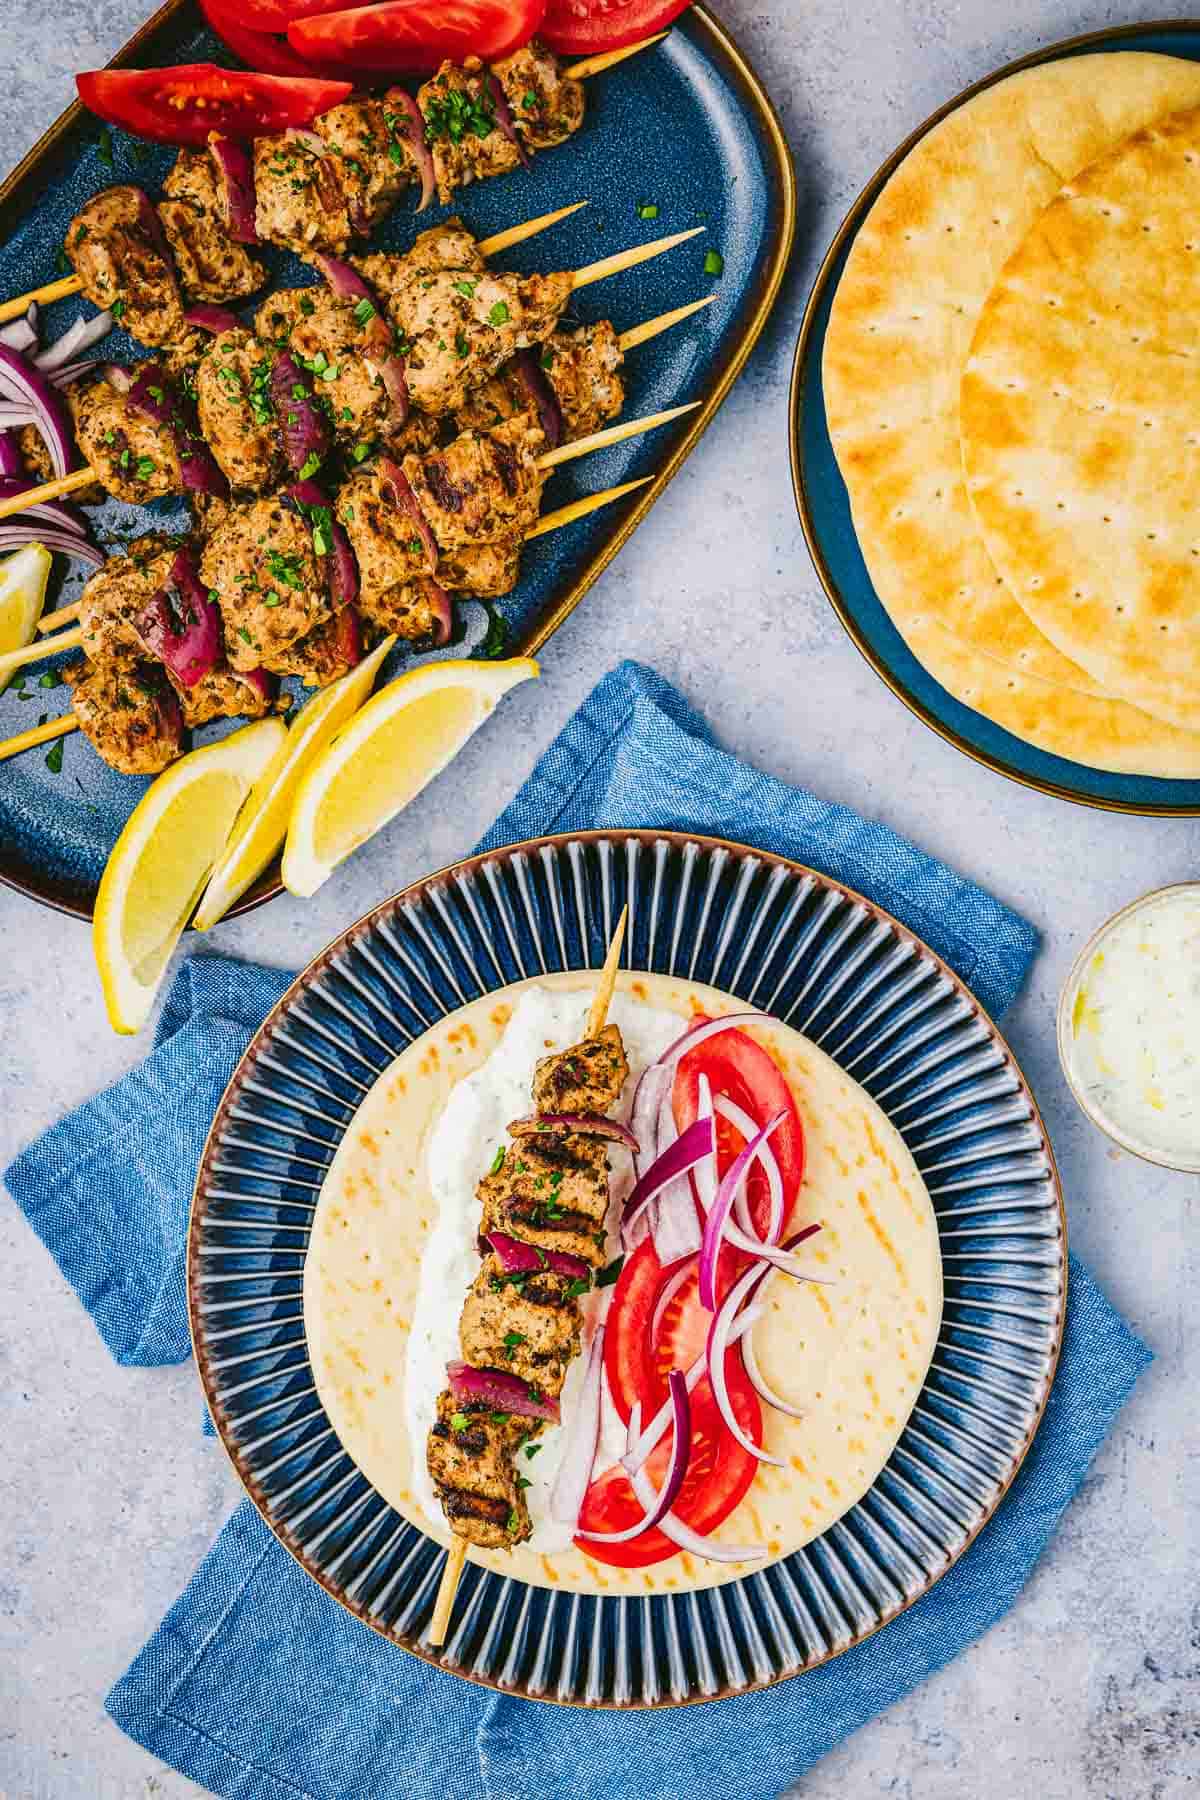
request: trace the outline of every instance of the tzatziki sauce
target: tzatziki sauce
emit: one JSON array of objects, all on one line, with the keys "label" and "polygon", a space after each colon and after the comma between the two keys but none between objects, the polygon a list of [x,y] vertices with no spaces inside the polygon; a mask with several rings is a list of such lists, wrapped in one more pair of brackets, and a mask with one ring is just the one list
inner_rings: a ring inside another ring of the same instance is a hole
[{"label": "tzatziki sauce", "polygon": [[[460,1358],[459,1317],[469,1288],[479,1270],[478,1234],[482,1210],[475,1189],[507,1137],[508,1123],[532,1111],[531,1088],[535,1062],[580,1040],[590,995],[535,986],[524,989],[495,1049],[484,1063],[455,1086],[432,1132],[428,1150],[428,1181],[437,1212],[422,1258],[405,1370],[404,1401],[408,1439],[413,1448],[413,1490],[422,1509],[432,1520],[440,1517],[440,1506],[426,1463],[424,1448],[450,1361]],[[547,1426],[520,1470],[530,1483],[525,1495],[534,1529],[528,1547],[544,1555],[565,1549],[572,1541],[573,1529],[550,1518],[550,1495],[562,1457],[567,1427],[579,1401],[591,1337],[612,1296],[609,1287],[583,1297],[583,1345],[569,1370],[560,1400],[561,1424]],[[679,1036],[686,1024],[675,1013],[652,1007],[617,992],[607,1014],[620,1028],[631,1073],[613,1117],[628,1121],[637,1077]],[[610,1237],[606,1261],[620,1254],[616,1225],[635,1178],[631,1153],[614,1143],[610,1148]],[[612,1465],[625,1449],[625,1431],[606,1392],[596,1471]]]},{"label": "tzatziki sauce", "polygon": [[1116,1140],[1135,1152],[1177,1168],[1200,1169],[1200,885],[1188,885],[1153,894],[1116,917],[1082,956],[1064,991],[1059,1033],[1065,1069],[1086,1109]]}]

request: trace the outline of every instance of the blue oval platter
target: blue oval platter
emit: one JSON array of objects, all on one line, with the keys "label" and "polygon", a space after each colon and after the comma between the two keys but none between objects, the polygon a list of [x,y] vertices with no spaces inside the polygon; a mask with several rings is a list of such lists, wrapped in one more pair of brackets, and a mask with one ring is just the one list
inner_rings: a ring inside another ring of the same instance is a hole
[{"label": "blue oval platter", "polygon": [[817,277],[802,323],[795,359],[791,395],[791,453],[796,502],[817,573],[839,617],[858,649],[891,689],[919,718],[975,761],[1044,793],[1109,810],[1172,816],[1200,815],[1200,782],[1108,773],[1052,755],[1020,740],[952,697],[912,654],[874,590],[854,529],[848,497],[830,442],[821,375],[826,330],[834,297],[854,239],[884,186],[909,151],[934,126],[977,93],[1021,69],[1074,55],[1137,50],[1200,59],[1200,29],[1194,21],[1170,21],[1099,32],[1052,46],[1006,65],[944,106],[898,147],[861,193],[835,237]]},{"label": "blue oval platter", "polygon": [[[189,1311],[195,1352],[212,1417],[246,1490],[284,1546],[339,1604],[389,1640],[453,1673],[540,1701],[622,1708],[678,1705],[746,1692],[813,1669],[873,1634],[927,1592],[969,1546],[1009,1490],[1040,1422],[1058,1361],[1067,1289],[1066,1222],[1052,1152],[1033,1097],[1000,1033],[954,973],[891,916],[811,870],[740,845],[664,832],[595,832],[532,842],[473,858],[411,887],[356,923],[299,977],[251,1042],[225,1093],[197,1175],[188,1246]],[[706,1592],[635,1598],[538,1590],[468,1563],[444,1648],[430,1646],[429,1625],[446,1553],[379,1496],[343,1448],[318,1398],[304,1332],[301,1291],[311,1224],[325,1175],[364,1097],[400,1052],[460,1005],[542,973],[600,966],[622,905],[629,904],[624,965],[713,985],[803,1031],[869,1092],[890,1117],[915,1158],[936,1209],[944,1279],[943,1323],[926,1382],[892,1457],[868,1494],[818,1539],[774,1564]]]},{"label": "blue oval platter", "polygon": [[[462,602],[454,655],[511,655],[534,651],[572,610],[658,497],[697,441],[736,378],[773,306],[794,239],[795,186],[790,154],[765,90],[729,35],[702,6],[694,6],[661,43],[590,81],[585,126],[569,143],[538,157],[532,169],[470,187],[456,206],[476,233],[488,234],[578,200],[587,208],[499,259],[500,266],[531,272],[578,267],[629,246],[700,224],[705,235],[580,294],[578,318],[612,318],[620,331],[704,295],[715,296],[706,311],[629,354],[625,419],[698,400],[699,411],[663,429],[556,470],[546,489],[548,509],[625,481],[654,477],[640,492],[527,547],[519,587],[495,609]],[[41,901],[88,917],[106,857],[147,783],[109,770],[78,734],[0,766],[0,877]],[[113,182],[131,182],[157,193],[175,152],[106,130],[77,104],[66,111],[0,190],[0,295],[16,295],[56,278],[66,225],[86,198]],[[234,62],[201,21],[195,0],[170,0],[117,56],[114,65],[144,67],[200,60]],[[0,739],[66,709],[67,689],[40,684],[56,667],[49,656],[0,696]],[[110,503],[92,515],[102,543],[182,521],[182,508],[167,500],[144,510]],[[416,233],[452,210],[432,208],[418,219],[403,201],[372,239],[372,246],[404,249]],[[287,255],[268,249],[272,284],[312,282],[315,272]],[[78,296],[44,310],[43,336],[56,336],[88,307]],[[74,599],[83,578],[57,559],[48,607]],[[271,870],[236,910],[243,910],[280,891]],[[140,354],[130,339],[115,331],[101,349],[123,359]],[[705,269],[709,249],[724,259],[719,277]],[[404,660],[396,654],[384,674],[398,673]],[[200,742],[229,725],[197,734]]]}]

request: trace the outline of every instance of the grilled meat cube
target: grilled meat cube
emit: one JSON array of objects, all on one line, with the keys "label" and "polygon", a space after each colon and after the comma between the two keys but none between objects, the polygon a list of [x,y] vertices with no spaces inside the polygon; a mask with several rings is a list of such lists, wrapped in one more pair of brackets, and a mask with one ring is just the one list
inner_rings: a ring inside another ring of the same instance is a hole
[{"label": "grilled meat cube", "polygon": [[277,495],[233,506],[206,544],[201,557],[201,579],[218,597],[224,621],[226,653],[233,669],[247,671],[259,666],[272,670],[293,645],[325,620],[330,612],[323,559],[315,554],[310,526]]},{"label": "grilled meat cube", "polygon": [[410,249],[406,253],[378,252],[352,258],[353,264],[385,303],[389,303],[393,292],[414,273],[449,269],[470,273],[483,273],[487,265],[478,250],[475,236],[458,216],[452,216],[441,224],[419,233]]},{"label": "grilled meat cube", "polygon": [[481,1229],[482,1235],[498,1231],[517,1237],[542,1251],[560,1251],[582,1259],[593,1271],[604,1266],[607,1253],[607,1233],[582,1214],[566,1213],[549,1218],[529,1201],[497,1189],[485,1195]]},{"label": "grilled meat cube", "polygon": [[122,556],[110,557],[103,567],[88,580],[80,595],[80,624],[82,649],[90,660],[141,658],[148,654],[136,623],[156,593],[168,586],[178,546],[153,533],[130,543]]},{"label": "grilled meat cube", "polygon": [[175,341],[187,332],[177,278],[167,255],[159,221],[145,194],[135,186],[117,185],[102,191],[85,203],[68,228],[63,245],[87,298],[100,308],[116,308],[121,324],[144,344],[161,347]]},{"label": "grilled meat cube", "polygon": [[69,402],[74,416],[78,449],[113,497],[136,504],[179,491],[183,481],[173,431],[127,406],[125,397],[101,375],[78,380],[69,391]]},{"label": "grilled meat cube", "polygon": [[427,1440],[427,1464],[448,1520],[456,1534],[484,1547],[503,1548],[525,1540],[532,1533],[528,1510],[513,1461],[520,1443],[539,1434],[540,1422],[509,1414],[498,1419],[487,1406],[476,1402],[459,1403],[448,1390],[439,1395],[436,1418]]},{"label": "grilled meat cube", "polygon": [[521,277],[488,271],[444,269],[412,272],[396,282],[387,296],[391,320],[404,339],[408,386],[413,405],[434,415],[462,408],[470,391],[491,377],[517,350],[544,340],[553,330],[570,297],[572,277],[569,273]]},{"label": "grilled meat cube", "polygon": [[281,444],[270,393],[271,354],[253,333],[241,327],[216,334],[197,368],[194,379],[199,427],[220,467],[234,489],[264,493],[283,481],[285,472]]},{"label": "grilled meat cube", "polygon": [[518,148],[496,125],[495,105],[486,87],[487,71],[478,57],[467,57],[461,66],[445,61],[434,76],[418,90],[417,101],[426,122],[426,136],[431,148],[439,196],[443,204],[449,204],[456,188],[509,171],[520,165]]},{"label": "grilled meat cube", "polygon": [[558,1249],[582,1258],[593,1268],[601,1266],[605,1257],[608,1202],[608,1165],[602,1140],[573,1135],[547,1135],[509,1146],[500,1169],[484,1177],[477,1190],[482,1206],[481,1237],[487,1237],[494,1229],[511,1234],[543,1250]]},{"label": "grilled meat cube", "polygon": [[156,666],[131,658],[91,662],[84,659],[65,667],[62,677],[73,690],[73,709],[81,730],[108,765],[122,773],[154,775],[168,766],[180,753],[182,723],[177,700]]},{"label": "grilled meat cube", "polygon": [[460,433],[447,448],[421,457],[411,453],[402,460],[404,472],[439,545],[448,551],[498,539],[521,539],[538,518],[543,480],[536,463],[545,441],[539,427],[524,415],[510,420],[488,432],[470,430]]},{"label": "grilled meat cube", "polygon": [[345,194],[351,226],[358,235],[367,236],[386,215],[412,179],[410,154],[394,137],[386,116],[391,111],[386,96],[382,100],[360,96],[336,105],[315,119],[314,130],[326,141],[336,161],[340,186]]},{"label": "grilled meat cube", "polygon": [[30,477],[39,483],[52,479],[54,473],[53,464],[47,447],[36,425],[28,424],[18,429],[17,440],[18,451],[23,464]]},{"label": "grilled meat cube", "polygon": [[255,138],[253,146],[257,233],[262,240],[294,250],[302,255],[319,248],[342,255],[353,237],[347,198],[340,182],[336,155],[315,146],[322,141],[311,133],[303,136],[271,135]]},{"label": "grilled meat cube", "polygon": [[359,570],[358,606],[364,617],[383,632],[394,632],[409,641],[431,636],[437,619],[425,592],[426,551],[411,522],[384,491],[378,471],[362,470],[341,486],[335,510],[349,537]]},{"label": "grilled meat cube", "polygon": [[324,287],[282,289],[268,297],[256,311],[255,329],[261,339],[289,351],[313,375],[316,396],[327,405],[338,437],[367,443],[388,433],[391,405],[382,377],[364,349],[363,326],[356,317],[353,306],[334,297]]},{"label": "grilled meat cube", "polygon": [[163,184],[167,197],[157,209],[172,252],[182,288],[192,298],[214,301],[225,301],[246,297],[262,286],[267,276],[265,265],[228,234],[224,206],[211,156],[207,152],[183,148]]},{"label": "grilled meat cube", "polygon": [[259,689],[226,667],[212,670],[189,689],[175,683],[185,727],[193,729],[219,717],[261,719],[272,710],[273,701]]},{"label": "grilled meat cube", "polygon": [[502,1280],[502,1265],[494,1255],[486,1259],[467,1297],[460,1320],[461,1356],[474,1367],[507,1370],[554,1399],[560,1394],[568,1367],[581,1346],[581,1323],[578,1302],[571,1292],[572,1278],[547,1270],[533,1272],[518,1282]]},{"label": "grilled meat cube", "polygon": [[498,598],[510,593],[517,584],[520,574],[521,539],[500,540],[445,553],[439,562],[438,580],[446,589],[478,598]]},{"label": "grilled meat cube", "polygon": [[568,439],[584,437],[620,415],[626,394],[618,373],[624,359],[613,324],[606,320],[573,328],[559,327],[543,346],[542,364],[560,405]]},{"label": "grilled meat cube", "polygon": [[347,673],[359,661],[359,632],[349,608],[332,614],[312,631],[273,658],[274,673],[296,675],[307,687],[318,688],[326,686]]},{"label": "grilled meat cube", "polygon": [[523,48],[491,66],[504,92],[517,130],[528,147],[536,150],[558,145],[580,128],[585,112],[584,88],[581,82],[564,77],[557,57],[535,37]]},{"label": "grilled meat cube", "polygon": [[619,1028],[610,1022],[596,1037],[585,1040],[565,1051],[540,1059],[536,1065],[533,1084],[534,1107],[538,1113],[608,1113],[620,1096],[629,1072]]},{"label": "grilled meat cube", "polygon": [[233,503],[224,497],[194,492],[187,496],[188,505],[191,513],[195,535],[200,539],[210,537],[227,517]]}]

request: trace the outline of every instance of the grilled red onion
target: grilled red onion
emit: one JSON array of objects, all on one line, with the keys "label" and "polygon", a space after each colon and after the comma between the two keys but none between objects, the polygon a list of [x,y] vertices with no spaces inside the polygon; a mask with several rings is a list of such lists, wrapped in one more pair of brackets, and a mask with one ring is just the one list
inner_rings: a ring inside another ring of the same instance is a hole
[{"label": "grilled red onion", "polygon": [[[16,439],[8,429],[0,430],[0,478],[6,483],[26,480],[26,474]],[[11,493],[14,489],[8,487],[7,492]]]},{"label": "grilled red onion", "polygon": [[223,654],[222,615],[201,582],[191,552],[181,548],[173,562],[169,579],[175,596],[167,589],[158,590],[138,620],[137,629],[145,644],[185,688],[193,687],[219,664]]},{"label": "grilled red onion", "polygon": [[138,211],[139,224],[146,237],[164,265],[164,274],[178,296],[178,286],[174,263],[158,213],[144,191],[139,190]]},{"label": "grilled red onion", "polygon": [[208,146],[217,175],[222,201],[226,228],[233,239],[242,244],[257,245],[260,241],[256,226],[256,193],[252,158],[245,145],[216,131],[209,134]]},{"label": "grilled red onion", "polygon": [[508,1130],[513,1137],[525,1137],[546,1133],[562,1135],[573,1134],[598,1137],[619,1143],[636,1154],[639,1148],[638,1142],[628,1126],[603,1114],[581,1113],[577,1114],[546,1114],[524,1117],[509,1123]]},{"label": "grilled red onion", "polygon": [[336,645],[339,658],[351,668],[357,666],[364,654],[365,646],[362,618],[356,606],[352,604],[344,604],[336,614]]},{"label": "grilled red onion", "polygon": [[126,392],[126,406],[162,426],[173,426],[175,422],[177,395],[169,377],[160,365],[149,362],[136,371]]},{"label": "grilled red onion", "polygon": [[533,1272],[544,1269],[576,1279],[591,1279],[591,1268],[583,1259],[565,1252],[544,1250],[502,1232],[492,1232],[487,1239],[506,1273],[521,1272]]},{"label": "grilled red onion", "polygon": [[327,513],[330,542],[327,576],[330,600],[335,608],[347,607],[358,599],[358,574],[357,565],[346,533],[334,516],[328,496],[315,482],[307,479],[291,485],[286,491],[286,498],[297,508],[320,509]]},{"label": "grilled red onion", "polygon": [[279,425],[287,466],[292,475],[311,474],[310,458],[315,457],[319,466],[328,457],[331,447],[331,434],[325,416],[314,400],[311,382],[293,355],[287,350],[277,353],[272,364],[270,376],[271,399]]},{"label": "grilled red onion", "polygon": [[252,689],[260,701],[268,703],[273,702],[278,692],[278,677],[262,668],[257,668],[247,671],[228,671],[241,683]]},{"label": "grilled red onion", "polygon": [[583,1531],[577,1534],[581,1538],[609,1543],[629,1542],[656,1526],[671,1510],[685,1479],[691,1453],[691,1413],[688,1387],[683,1372],[673,1368],[667,1377],[673,1416],[673,1435],[671,1455],[663,1484],[652,1503],[642,1500],[647,1509],[639,1523],[618,1532],[597,1532]]},{"label": "grilled red onion", "polygon": [[433,576],[425,576],[422,583],[425,596],[435,616],[432,634],[432,642],[435,647],[443,647],[450,642],[454,626],[453,603],[450,595]]},{"label": "grilled red onion", "polygon": [[56,369],[50,374],[53,387],[60,389],[65,388],[98,366],[96,360],[85,358]]},{"label": "grilled red onion", "polygon": [[375,305],[375,295],[364,277],[345,259],[323,252],[313,254],[310,260],[322,275],[335,298],[344,301],[357,301],[368,299]]},{"label": "grilled red onion", "polygon": [[328,213],[335,213],[343,205],[344,195],[329,157],[329,146],[319,133],[311,129],[289,128],[285,135],[291,141],[299,145],[311,155],[316,163],[315,182],[317,194],[322,207]]},{"label": "grilled red onion", "polygon": [[91,316],[79,319],[53,343],[41,351],[34,359],[37,367],[48,373],[65,368],[104,337],[112,329],[112,312],[105,310]]},{"label": "grilled red onion", "polygon": [[7,345],[0,344],[0,393],[29,406],[50,457],[54,476],[60,478],[76,466],[77,458],[68,410],[61,397],[44,374]]},{"label": "grilled red onion", "polygon": [[122,364],[110,362],[103,365],[102,372],[104,380],[119,393],[128,395],[134,384],[134,372]]},{"label": "grilled red onion", "polygon": [[187,309],[184,315],[186,322],[193,326],[207,331],[215,335],[238,327],[241,322],[236,313],[229,309],[207,302],[201,302]]},{"label": "grilled red onion", "polygon": [[604,1325],[598,1325],[590,1344],[582,1389],[567,1431],[567,1437],[559,1467],[550,1495],[550,1514],[557,1521],[574,1527],[577,1523],[590,1480],[599,1440],[602,1400]]},{"label": "grilled red onion", "polygon": [[503,135],[515,148],[522,166],[528,171],[531,167],[531,161],[523,143],[517,132],[514,119],[501,83],[493,71],[489,69],[485,78],[485,88],[494,106],[497,125]]},{"label": "grilled red onion", "polygon": [[720,1250],[737,1192],[761,1146],[786,1118],[788,1114],[781,1110],[761,1130],[757,1131],[734,1160],[721,1180],[715,1201],[705,1220],[700,1253],[699,1274],[699,1295],[702,1305],[709,1311],[716,1311],[716,1278]]},{"label": "grilled red onion", "polygon": [[38,542],[51,551],[58,551],[70,557],[98,568],[103,566],[106,559],[103,553],[82,537],[53,527],[49,528],[33,522],[25,524],[18,520],[9,519],[0,524],[0,555],[19,548],[31,542]]},{"label": "grilled red onion", "polygon": [[372,311],[362,326],[365,362],[380,375],[389,398],[392,429],[398,429],[408,419],[409,399],[404,361],[395,349],[391,330],[381,310],[377,296],[362,275],[343,259],[320,253],[311,259],[324,277],[334,297],[347,303],[369,302]]},{"label": "grilled red onion", "polygon": [[[151,362],[142,366],[133,380],[116,379],[120,365],[107,365],[105,377],[126,394],[126,406],[171,430],[181,469],[182,484],[186,492],[227,498],[230,492],[229,484],[198,429],[190,409],[161,366]],[[129,371],[121,370],[121,378],[129,377]]]},{"label": "grilled red onion", "polygon": [[396,112],[406,115],[403,122],[397,118],[389,119],[393,136],[407,148],[411,155],[421,180],[421,194],[416,210],[419,214],[429,206],[436,188],[436,175],[431,151],[426,139],[426,121],[414,97],[405,89],[398,87],[389,90],[385,96],[385,106],[394,106]]},{"label": "grilled red onion", "polygon": [[439,558],[439,546],[407,478],[398,464],[392,459],[380,456],[378,466],[385,490],[389,492],[394,504],[409,517],[425,551],[427,572],[432,576],[436,574]]},{"label": "grilled red onion", "polygon": [[557,395],[541,363],[541,350],[532,347],[519,351],[513,359],[514,371],[530,403],[536,411],[541,428],[550,449],[559,448],[566,436],[565,421]]},{"label": "grilled red onion", "polygon": [[461,1402],[481,1403],[494,1410],[514,1413],[520,1416],[545,1419],[557,1423],[560,1417],[558,1401],[532,1390],[527,1383],[515,1375],[505,1371],[476,1369],[460,1360],[447,1364],[449,1384],[454,1397]]}]

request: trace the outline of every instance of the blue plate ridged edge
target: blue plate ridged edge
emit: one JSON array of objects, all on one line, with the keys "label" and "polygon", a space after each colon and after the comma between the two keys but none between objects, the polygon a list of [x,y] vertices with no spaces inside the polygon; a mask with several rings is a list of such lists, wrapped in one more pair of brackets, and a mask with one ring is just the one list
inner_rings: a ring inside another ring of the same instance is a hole
[{"label": "blue plate ridged edge", "polygon": [[803,315],[794,358],[789,407],[792,478],[798,513],[816,572],[840,620],[857,649],[895,695],[924,723],[977,763],[1042,793],[1099,809],[1155,816],[1200,816],[1200,782],[1114,774],[1050,754],[1022,741],[951,696],[914,656],[875,593],[854,532],[847,493],[836,464],[825,416],[821,363],[830,308],[853,240],[886,182],[915,145],[943,119],[979,93],[1021,70],[1082,54],[1139,50],[1200,59],[1200,20],[1166,19],[1098,30],[1052,44],[1007,63],[944,103],[906,138],[866,184],[839,227],[818,272]]},{"label": "blue plate ridged edge", "polygon": [[[918,938],[872,903],[810,869],[741,845],[675,833],[622,831],[551,837],[472,858],[412,886],[355,923],[296,980],[248,1047],[219,1108],[197,1175],[188,1242],[189,1315],[195,1352],[211,1414],[243,1485],[279,1540],[335,1599],[389,1640],[451,1672],[531,1699],[622,1708],[682,1704],[751,1691],[817,1666],[871,1635],[925,1593],[971,1543],[1008,1490],[1042,1417],[1059,1354],[1067,1286],[1066,1220],[1054,1157],[1033,1096],[1003,1038],[960,980]],[[925,1178],[938,1216],[946,1307],[930,1373],[896,1451],[868,1496],[811,1545],[765,1570],[701,1594],[632,1599],[555,1594],[467,1565],[449,1642],[436,1652],[426,1638],[444,1552],[384,1503],[342,1448],[317,1397],[304,1337],[301,1287],[308,1234],[324,1175],[359,1103],[394,1057],[430,1025],[472,999],[542,972],[599,966],[622,903],[631,907],[624,966],[716,985],[803,1030],[869,1091],[901,1131]]]}]

